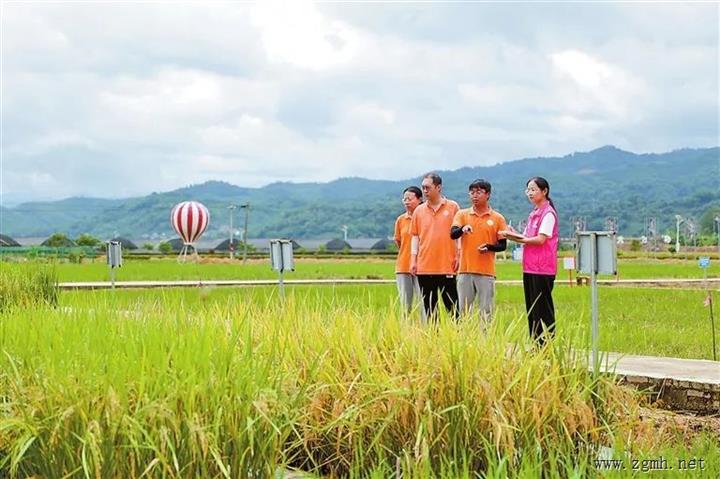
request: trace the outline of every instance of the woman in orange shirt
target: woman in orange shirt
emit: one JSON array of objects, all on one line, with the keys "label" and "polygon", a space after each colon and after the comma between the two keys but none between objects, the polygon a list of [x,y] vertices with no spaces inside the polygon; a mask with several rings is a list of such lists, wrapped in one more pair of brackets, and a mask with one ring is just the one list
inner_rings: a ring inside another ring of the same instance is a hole
[{"label": "woman in orange shirt", "polygon": [[412,311],[413,305],[413,298],[420,296],[417,277],[411,273],[410,263],[411,261],[411,237],[410,226],[413,213],[418,205],[422,203],[422,193],[419,187],[413,186],[409,186],[403,192],[402,202],[407,212],[402,214],[396,219],[394,231],[394,239],[399,249],[396,264],[396,279],[400,302],[404,312],[408,313]]}]

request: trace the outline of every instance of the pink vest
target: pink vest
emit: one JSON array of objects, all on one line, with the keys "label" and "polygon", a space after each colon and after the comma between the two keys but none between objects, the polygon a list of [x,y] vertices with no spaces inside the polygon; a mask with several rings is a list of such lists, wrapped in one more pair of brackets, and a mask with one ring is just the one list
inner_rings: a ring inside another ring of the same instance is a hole
[{"label": "pink vest", "polygon": [[552,234],[542,245],[537,245],[523,244],[523,272],[528,273],[544,275],[556,275],[557,271],[557,253],[559,238],[559,223],[556,211],[548,202],[544,204],[530,213],[527,226],[525,232],[525,236],[529,237],[533,237],[537,235],[543,218],[546,214],[551,214],[555,216],[555,223]]}]

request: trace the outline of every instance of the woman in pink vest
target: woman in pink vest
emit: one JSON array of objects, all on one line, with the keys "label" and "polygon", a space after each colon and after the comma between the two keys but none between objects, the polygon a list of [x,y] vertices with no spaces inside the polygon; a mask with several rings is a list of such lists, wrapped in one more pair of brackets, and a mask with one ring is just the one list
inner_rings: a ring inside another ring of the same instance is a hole
[{"label": "woman in pink vest", "polygon": [[559,239],[559,222],[553,203],[549,196],[550,190],[548,181],[541,177],[533,177],[526,183],[526,196],[535,207],[529,216],[526,228],[521,236],[511,228],[505,236],[523,245],[523,277],[524,293],[531,337],[541,345],[545,343],[545,333],[552,338],[555,330],[555,315],[552,292],[557,271],[557,254]]}]

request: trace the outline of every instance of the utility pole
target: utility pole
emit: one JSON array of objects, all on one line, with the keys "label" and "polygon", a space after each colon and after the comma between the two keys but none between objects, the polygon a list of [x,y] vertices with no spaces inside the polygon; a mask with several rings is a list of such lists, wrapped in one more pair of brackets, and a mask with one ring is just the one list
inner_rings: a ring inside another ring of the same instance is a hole
[{"label": "utility pole", "polygon": [[647,229],[648,235],[651,239],[653,252],[658,250],[657,243],[657,217],[648,217],[647,220]]},{"label": "utility pole", "polygon": [[243,255],[243,265],[245,265],[247,260],[248,238],[247,234],[248,228],[248,220],[250,208],[250,203],[248,202],[239,206],[245,210],[244,230],[243,237],[244,248]]},{"label": "utility pole", "polygon": [[342,225],[341,230],[343,231],[344,235],[344,241],[347,242],[348,225]]},{"label": "utility pole", "polygon": [[230,230],[229,241],[230,259],[234,259],[234,252],[235,248],[233,242],[233,232],[234,234],[233,225],[233,220],[234,212],[237,208],[237,205],[232,204],[227,207],[229,209],[230,217]]},{"label": "utility pole", "polygon": [[697,246],[697,230],[694,216],[684,218],[685,228],[685,232],[686,246],[689,244],[693,246]]},{"label": "utility pole", "polygon": [[676,223],[676,244],[675,251],[677,255],[679,253],[680,243],[679,235],[680,233],[680,224],[684,221],[682,216],[678,215],[675,215]]},{"label": "utility pole", "polygon": [[583,216],[579,216],[573,218],[572,222],[574,226],[574,230],[573,235],[574,235],[578,232],[587,230],[586,229],[586,224],[585,217]]},{"label": "utility pole", "polygon": [[521,233],[523,233],[524,232],[527,225],[527,220],[523,218],[524,219],[520,219],[517,224],[518,224],[517,231]]},{"label": "utility pole", "polygon": [[714,221],[717,227],[718,243],[718,251],[720,254],[720,215],[719,215],[714,218]]},{"label": "utility pole", "polygon": [[607,231],[609,231],[617,233],[618,225],[618,218],[616,217],[607,217],[605,220],[605,226]]}]

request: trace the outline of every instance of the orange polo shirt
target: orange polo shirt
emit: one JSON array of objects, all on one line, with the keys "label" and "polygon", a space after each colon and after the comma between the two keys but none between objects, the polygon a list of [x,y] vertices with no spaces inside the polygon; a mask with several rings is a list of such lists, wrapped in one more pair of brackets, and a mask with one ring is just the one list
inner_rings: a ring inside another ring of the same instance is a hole
[{"label": "orange polo shirt", "polygon": [[450,238],[450,231],[453,219],[459,208],[458,204],[454,201],[444,198],[436,212],[426,202],[419,205],[413,213],[411,224],[411,235],[419,237],[419,245],[417,259],[417,274],[437,274],[454,275],[453,262],[456,257],[456,242]]},{"label": "orange polo shirt", "polygon": [[470,224],[474,232],[463,234],[460,239],[461,243],[461,251],[459,273],[466,273],[479,274],[496,277],[495,268],[495,253],[491,251],[481,252],[476,249],[482,244],[496,244],[499,240],[498,231],[507,229],[505,218],[499,213],[491,209],[479,216],[471,207],[457,212],[451,225],[459,227]]},{"label": "orange polo shirt", "polygon": [[394,234],[394,238],[400,244],[396,262],[396,267],[395,272],[408,274],[410,273],[411,251],[411,240],[412,236],[410,231],[410,227],[412,216],[406,212],[397,217],[395,224]]}]

